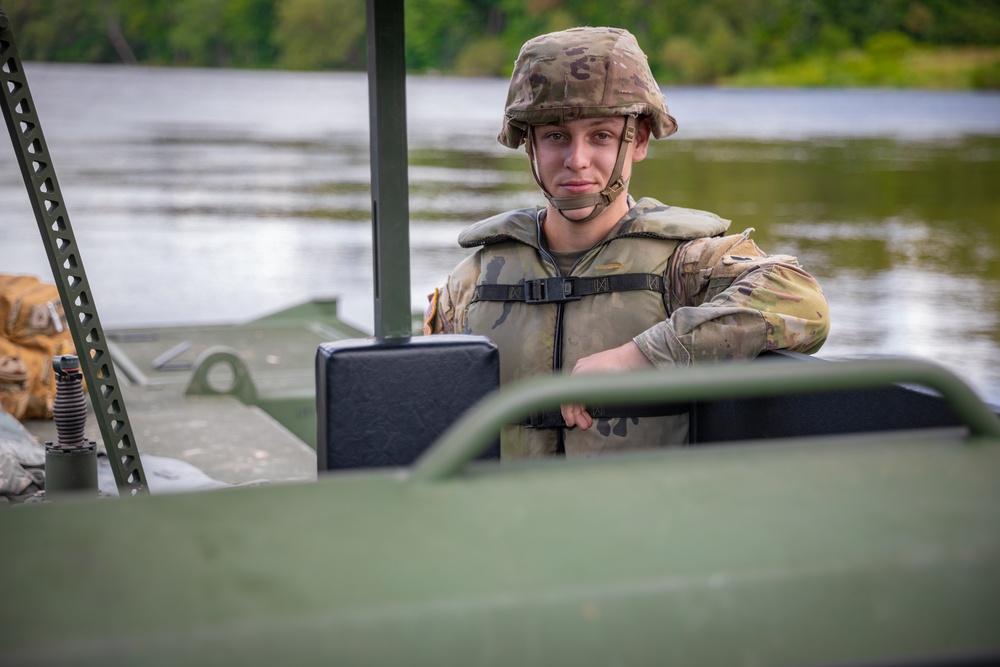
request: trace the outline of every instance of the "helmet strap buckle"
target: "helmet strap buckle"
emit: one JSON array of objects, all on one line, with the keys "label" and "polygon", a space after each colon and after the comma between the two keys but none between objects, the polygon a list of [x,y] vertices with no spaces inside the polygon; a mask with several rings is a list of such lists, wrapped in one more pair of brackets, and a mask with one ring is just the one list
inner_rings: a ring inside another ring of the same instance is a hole
[{"label": "helmet strap buckle", "polygon": [[626,184],[624,180],[620,175],[617,180],[606,187],[600,194],[606,199],[606,203],[609,204],[617,198],[624,189]]}]

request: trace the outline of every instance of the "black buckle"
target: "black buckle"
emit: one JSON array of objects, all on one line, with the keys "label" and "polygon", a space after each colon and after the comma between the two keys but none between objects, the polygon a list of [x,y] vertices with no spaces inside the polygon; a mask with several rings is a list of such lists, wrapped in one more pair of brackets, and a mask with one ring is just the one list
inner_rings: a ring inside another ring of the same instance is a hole
[{"label": "black buckle", "polygon": [[529,280],[525,282],[525,303],[543,303],[562,302],[578,300],[582,297],[573,293],[574,278],[554,277],[541,279]]}]

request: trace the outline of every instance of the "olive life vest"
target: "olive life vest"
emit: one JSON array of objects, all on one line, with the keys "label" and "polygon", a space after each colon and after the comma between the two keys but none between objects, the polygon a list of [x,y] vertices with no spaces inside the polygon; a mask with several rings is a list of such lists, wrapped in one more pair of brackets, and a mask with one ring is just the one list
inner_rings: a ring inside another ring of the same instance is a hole
[{"label": "olive life vest", "polygon": [[[501,385],[540,374],[572,369],[580,358],[625,344],[639,334],[668,317],[665,295],[670,292],[666,271],[669,258],[682,241],[719,235],[729,228],[729,221],[707,212],[665,205],[646,197],[638,201],[602,241],[578,258],[567,276],[560,276],[556,263],[543,248],[537,209],[522,209],[495,216],[470,227],[458,237],[462,247],[480,247],[480,273],[474,295],[465,315],[465,332],[488,336],[497,344],[500,353]],[[602,417],[598,410],[591,430],[559,428],[548,418],[505,427],[500,440],[504,458],[534,457],[563,452],[568,456],[590,455],[606,451],[684,443],[687,438],[687,414],[663,417]]]}]

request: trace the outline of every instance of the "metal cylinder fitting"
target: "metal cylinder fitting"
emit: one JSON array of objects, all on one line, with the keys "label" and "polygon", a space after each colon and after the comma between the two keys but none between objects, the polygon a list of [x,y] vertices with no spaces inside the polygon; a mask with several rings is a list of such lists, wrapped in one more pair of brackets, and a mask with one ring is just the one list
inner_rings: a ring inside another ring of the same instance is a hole
[{"label": "metal cylinder fitting", "polygon": [[56,374],[57,384],[53,412],[58,439],[57,443],[46,442],[46,497],[50,498],[79,493],[91,493],[96,495],[98,488],[96,460],[96,443],[85,439],[87,407],[83,393],[79,359],[72,355],[63,355],[53,358],[53,368]]},{"label": "metal cylinder fitting", "polygon": [[58,499],[70,496],[96,496],[98,489],[97,463],[96,447],[94,441],[79,447],[65,448],[46,443],[45,472],[46,477],[45,494],[47,499]]}]

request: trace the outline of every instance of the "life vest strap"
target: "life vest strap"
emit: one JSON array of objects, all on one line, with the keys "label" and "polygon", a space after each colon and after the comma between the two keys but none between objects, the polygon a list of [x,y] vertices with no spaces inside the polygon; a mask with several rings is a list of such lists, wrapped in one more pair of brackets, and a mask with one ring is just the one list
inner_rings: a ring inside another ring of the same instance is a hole
[{"label": "life vest strap", "polygon": [[565,277],[561,276],[530,280],[515,284],[481,284],[476,287],[472,301],[524,302],[530,304],[555,303],[577,300],[585,296],[624,291],[649,290],[662,294],[665,290],[663,276],[656,274],[647,274],[635,273],[593,277]]}]

